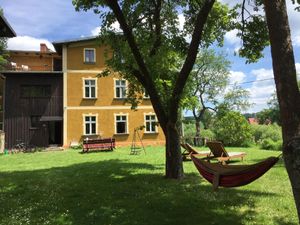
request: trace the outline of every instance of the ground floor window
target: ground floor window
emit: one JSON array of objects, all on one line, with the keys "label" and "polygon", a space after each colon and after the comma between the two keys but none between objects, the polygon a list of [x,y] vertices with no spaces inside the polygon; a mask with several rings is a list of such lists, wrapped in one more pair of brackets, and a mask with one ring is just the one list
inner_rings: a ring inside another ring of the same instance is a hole
[{"label": "ground floor window", "polygon": [[97,121],[97,117],[95,116],[85,116],[84,119],[84,124],[85,122],[84,127],[85,127],[84,134],[87,135],[93,135],[97,134],[96,127]]},{"label": "ground floor window", "polygon": [[146,113],[145,118],[145,133],[156,133],[157,131],[157,123],[156,116],[153,114],[151,114],[147,115]]},{"label": "ground floor window", "polygon": [[125,134],[129,133],[127,131],[127,123],[128,123],[127,119],[127,115],[116,115],[115,118],[115,128],[116,134]]}]

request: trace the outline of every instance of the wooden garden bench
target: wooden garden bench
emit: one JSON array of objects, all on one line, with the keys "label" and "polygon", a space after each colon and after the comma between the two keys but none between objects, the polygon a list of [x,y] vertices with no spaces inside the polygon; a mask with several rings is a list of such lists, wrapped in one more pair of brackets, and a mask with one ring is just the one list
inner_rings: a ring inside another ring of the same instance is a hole
[{"label": "wooden garden bench", "polygon": [[83,152],[89,152],[90,150],[94,151],[95,150],[109,150],[113,151],[113,150],[115,147],[115,139],[113,138],[100,138],[96,139],[84,139],[83,142]]}]

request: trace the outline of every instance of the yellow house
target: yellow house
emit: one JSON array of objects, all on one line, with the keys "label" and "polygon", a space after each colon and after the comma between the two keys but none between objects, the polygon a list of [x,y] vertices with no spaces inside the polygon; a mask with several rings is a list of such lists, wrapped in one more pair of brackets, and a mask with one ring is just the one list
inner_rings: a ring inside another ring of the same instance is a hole
[{"label": "yellow house", "polygon": [[52,43],[57,52],[62,55],[63,65],[63,116],[64,120],[63,129],[63,142],[64,146],[68,146],[72,143],[79,142],[88,137],[112,137],[116,139],[117,146],[128,145],[132,143],[135,128],[144,126],[139,132],[144,145],[155,145],[164,144],[165,138],[161,128],[155,125],[157,121],[151,102],[149,98],[144,98],[142,102],[138,107],[136,111],[131,110],[131,105],[126,102],[126,89],[128,85],[128,81],[120,79],[117,74],[102,77],[96,76],[105,69],[105,47],[98,45],[95,38],[83,38],[79,39]]}]

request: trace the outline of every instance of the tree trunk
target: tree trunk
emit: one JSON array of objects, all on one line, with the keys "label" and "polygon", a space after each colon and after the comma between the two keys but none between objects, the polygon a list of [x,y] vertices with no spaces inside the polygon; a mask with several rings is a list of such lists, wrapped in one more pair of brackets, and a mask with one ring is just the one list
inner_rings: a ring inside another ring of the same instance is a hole
[{"label": "tree trunk", "polygon": [[300,223],[300,94],[298,90],[294,57],[286,8],[285,0],[265,0],[264,2],[267,21],[271,45],[271,51],[273,63],[273,68],[276,87],[280,110],[280,115],[282,124],[283,144],[283,154],[286,167],[290,180],[292,188],[297,209],[298,217]]},{"label": "tree trunk", "polygon": [[196,133],[194,139],[194,145],[196,146],[200,146],[200,120],[196,118],[195,121]]},{"label": "tree trunk", "polygon": [[196,132],[195,136],[198,137],[200,137],[200,120],[197,120],[196,118],[195,122]]},{"label": "tree trunk", "polygon": [[184,174],[183,169],[182,158],[180,144],[180,137],[177,129],[175,123],[171,123],[169,122],[166,127],[166,134],[165,132],[166,140],[166,178],[180,179],[183,178]]}]

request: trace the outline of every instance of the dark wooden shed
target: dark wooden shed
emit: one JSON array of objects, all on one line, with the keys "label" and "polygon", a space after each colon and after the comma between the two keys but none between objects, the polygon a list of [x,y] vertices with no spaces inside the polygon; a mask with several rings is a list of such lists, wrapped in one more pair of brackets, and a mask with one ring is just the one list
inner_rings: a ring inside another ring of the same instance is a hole
[{"label": "dark wooden shed", "polygon": [[50,145],[62,145],[63,127],[63,76],[61,72],[4,72],[3,74],[5,78],[4,116],[5,148],[11,148],[19,142],[42,147],[46,147]]}]

